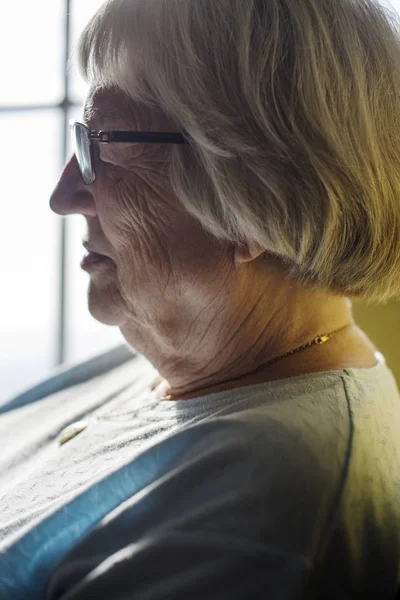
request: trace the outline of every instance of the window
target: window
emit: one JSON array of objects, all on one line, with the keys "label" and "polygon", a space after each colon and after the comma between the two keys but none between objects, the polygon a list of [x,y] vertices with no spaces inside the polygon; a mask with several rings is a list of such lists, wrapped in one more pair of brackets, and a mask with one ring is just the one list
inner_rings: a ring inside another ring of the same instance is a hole
[{"label": "window", "polygon": [[[67,59],[83,27],[100,4],[101,0],[24,0],[2,5],[2,34],[0,38],[0,60],[2,79],[0,91],[0,127],[3,142],[0,147],[2,216],[0,220],[0,403],[47,377],[56,365],[66,362],[79,362],[123,341],[119,328],[106,326],[92,319],[87,307],[88,274],[80,269],[80,262],[85,251],[81,243],[87,225],[83,216],[75,215],[63,219],[49,209],[49,196],[70,153],[68,123],[70,118],[80,115],[86,88],[75,69],[67,71]],[[65,251],[61,251],[62,229],[65,228]]]}]

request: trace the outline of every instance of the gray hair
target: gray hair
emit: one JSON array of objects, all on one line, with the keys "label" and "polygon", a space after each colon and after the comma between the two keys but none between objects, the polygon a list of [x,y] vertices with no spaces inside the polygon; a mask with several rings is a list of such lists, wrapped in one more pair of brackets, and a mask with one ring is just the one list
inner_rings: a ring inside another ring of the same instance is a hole
[{"label": "gray hair", "polygon": [[78,50],[81,71],[87,82],[96,87],[117,87],[134,100],[164,110],[178,128],[192,136],[191,144],[171,147],[170,178],[177,197],[202,226],[220,240],[260,247],[280,263],[284,272],[298,283],[381,305],[400,296],[400,20],[395,11],[373,0],[109,0],[99,9],[82,34]]}]

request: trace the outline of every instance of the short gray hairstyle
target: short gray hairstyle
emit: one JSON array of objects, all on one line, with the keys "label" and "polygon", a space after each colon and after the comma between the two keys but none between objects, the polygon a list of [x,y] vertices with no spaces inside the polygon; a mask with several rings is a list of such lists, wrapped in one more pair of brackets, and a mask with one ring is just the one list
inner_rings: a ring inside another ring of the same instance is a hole
[{"label": "short gray hairstyle", "polygon": [[259,246],[280,262],[285,273],[298,283],[379,305],[400,297],[400,19],[395,11],[373,0],[109,0],[100,8],[82,33],[78,50],[81,72],[92,87],[118,88],[134,100],[164,110],[177,126],[192,137],[190,145],[171,147],[170,176],[177,197],[206,230],[221,240]]}]

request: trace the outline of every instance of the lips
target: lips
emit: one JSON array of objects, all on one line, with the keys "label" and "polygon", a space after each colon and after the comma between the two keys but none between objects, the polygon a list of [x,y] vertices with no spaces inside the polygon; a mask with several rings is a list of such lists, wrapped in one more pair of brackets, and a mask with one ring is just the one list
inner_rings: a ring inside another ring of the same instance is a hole
[{"label": "lips", "polygon": [[102,249],[93,247],[91,244],[85,242],[83,245],[88,252],[93,255],[97,256],[97,260],[100,257],[110,258],[108,255],[103,252],[99,251]]},{"label": "lips", "polygon": [[84,259],[85,264],[92,264],[98,262],[102,260],[110,260],[109,258],[103,255],[92,252],[90,252]]}]

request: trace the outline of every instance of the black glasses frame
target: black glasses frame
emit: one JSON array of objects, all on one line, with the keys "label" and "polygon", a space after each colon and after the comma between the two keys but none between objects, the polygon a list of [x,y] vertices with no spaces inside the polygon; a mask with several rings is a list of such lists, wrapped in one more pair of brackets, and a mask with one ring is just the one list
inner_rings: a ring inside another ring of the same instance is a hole
[{"label": "black glasses frame", "polygon": [[[82,177],[85,184],[89,185],[94,182],[96,177],[91,140],[97,140],[101,143],[158,143],[181,144],[189,144],[190,136],[186,134],[171,132],[154,132],[132,131],[101,131],[91,130],[83,123],[76,121],[71,121],[70,124],[73,137],[74,149],[77,160]],[[88,145],[88,151],[82,148],[82,133],[86,134]],[[80,135],[75,134],[77,127],[80,131]]]}]

